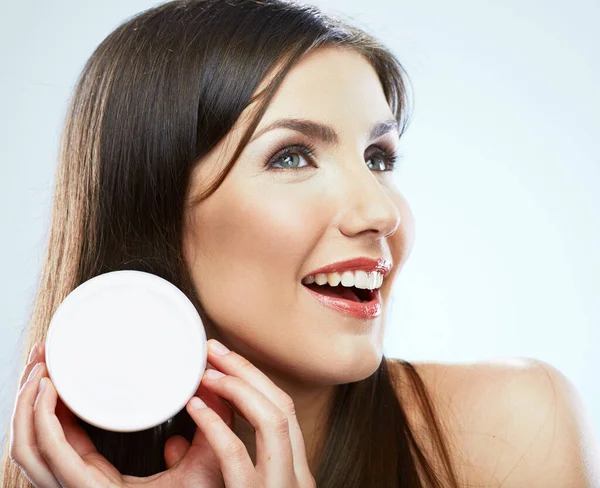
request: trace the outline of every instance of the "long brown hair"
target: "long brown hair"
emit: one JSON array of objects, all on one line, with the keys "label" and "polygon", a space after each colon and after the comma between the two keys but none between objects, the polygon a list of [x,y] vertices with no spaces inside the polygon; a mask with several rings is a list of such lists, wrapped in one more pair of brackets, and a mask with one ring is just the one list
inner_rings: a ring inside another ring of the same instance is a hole
[{"label": "long brown hair", "polygon": [[[251,136],[284,76],[302,56],[322,46],[340,46],[355,50],[367,58],[378,74],[386,97],[403,133],[407,122],[408,104],[406,74],[396,57],[374,38],[339,18],[325,16],[317,7],[279,0],[175,0],[141,12],[121,24],[96,49],[82,70],[70,102],[61,139],[49,238],[38,290],[28,329],[27,352],[35,342],[45,340],[50,319],[60,303],[73,289],[90,278],[114,270],[134,269],[159,275],[180,288],[193,302],[206,325],[210,323],[197,296],[182,253],[182,233],[187,191],[191,169],[228,133],[246,106],[260,100],[256,115],[226,168],[198,201],[208,197],[222,182]],[[313,473],[319,487],[336,488],[376,487],[381,488],[459,486],[432,402],[418,373],[409,362],[384,359],[376,372],[364,380],[338,387],[330,417],[328,434],[321,450],[319,472]],[[79,420],[99,450],[123,474],[146,476],[166,469],[162,451],[169,436],[181,435],[191,441],[196,426],[184,409],[169,422],[147,431],[126,434],[103,431]],[[396,394],[400,368],[405,372],[403,389],[417,398],[437,454],[435,463],[418,442],[408,417],[405,402]],[[6,445],[3,466],[4,488],[22,488],[32,486],[17,466],[8,459]],[[252,97],[258,85],[269,74],[276,74],[266,89]]]}]

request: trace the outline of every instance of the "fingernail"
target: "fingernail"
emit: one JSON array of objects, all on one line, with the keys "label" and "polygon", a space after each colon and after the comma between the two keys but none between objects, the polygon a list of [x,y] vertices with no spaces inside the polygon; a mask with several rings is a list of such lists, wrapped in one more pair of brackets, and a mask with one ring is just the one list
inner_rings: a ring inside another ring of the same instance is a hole
[{"label": "fingernail", "polygon": [[217,355],[224,355],[230,352],[230,350],[221,343],[214,339],[212,339],[209,343],[209,347],[211,351],[212,352]]},{"label": "fingernail", "polygon": [[205,371],[205,376],[209,379],[217,379],[225,376],[224,374],[219,371],[214,369],[210,369]]},{"label": "fingernail", "polygon": [[40,393],[44,388],[47,382],[47,378],[45,377],[43,378],[42,378],[40,382],[39,387],[38,393]]},{"label": "fingernail", "polygon": [[201,399],[197,397],[193,397],[190,402],[190,406],[194,409],[197,409],[206,408],[207,406]]},{"label": "fingernail", "polygon": [[32,362],[36,355],[39,348],[39,344],[37,342],[32,349],[29,356],[28,361],[28,362]]},{"label": "fingernail", "polygon": [[38,374],[41,369],[41,364],[43,363],[37,363],[33,368],[30,373],[28,377],[28,379],[32,379],[33,378]]}]

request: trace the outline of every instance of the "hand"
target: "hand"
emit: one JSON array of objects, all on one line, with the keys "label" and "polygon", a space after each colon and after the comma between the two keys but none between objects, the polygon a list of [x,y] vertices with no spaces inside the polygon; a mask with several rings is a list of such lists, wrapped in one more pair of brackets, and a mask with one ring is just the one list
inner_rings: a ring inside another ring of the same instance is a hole
[{"label": "hand", "polygon": [[[202,431],[216,455],[226,488],[315,488],[316,484],[308,465],[302,433],[296,417],[293,403],[289,395],[280,389],[264,374],[247,360],[234,352],[229,351],[217,341],[210,339],[208,358],[216,368],[205,373],[202,383],[206,389],[230,402],[253,427],[256,433],[257,454],[255,467],[245,446],[224,421],[210,408],[194,408],[194,398],[187,404],[187,411]],[[209,378],[215,371],[225,373],[220,378]]]},{"label": "hand", "polygon": [[[60,399],[46,372],[44,349],[39,343],[34,349],[22,377],[11,424],[10,457],[37,488],[74,488],[84,486],[91,488],[143,487],[156,488],[178,486],[185,488],[210,488],[222,485],[223,479],[227,488],[253,488],[282,487],[312,488],[316,486],[308,467],[302,435],[290,397],[278,388],[261,372],[242,357],[232,352],[219,356],[209,349],[209,361],[226,374],[218,379],[210,379],[206,373],[201,383],[208,408],[194,408],[194,399],[187,403],[186,409],[198,427],[191,444],[179,436],[170,437],[165,446],[166,471],[144,478],[122,475],[98,452],[86,433]],[[233,423],[233,412],[219,397],[229,400],[253,426],[257,435],[257,465],[253,465],[246,448],[230,427]],[[43,378],[43,387],[38,394],[38,388]],[[210,340],[209,347],[217,342]]]}]

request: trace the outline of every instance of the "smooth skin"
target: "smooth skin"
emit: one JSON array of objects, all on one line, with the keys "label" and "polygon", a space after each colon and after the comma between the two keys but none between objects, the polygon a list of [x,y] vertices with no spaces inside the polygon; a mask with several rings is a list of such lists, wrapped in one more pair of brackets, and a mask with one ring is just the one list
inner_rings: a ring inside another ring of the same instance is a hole
[{"label": "smooth skin", "polygon": [[[314,486],[319,447],[326,433],[320,421],[325,418],[337,385],[366,378],[376,370],[382,359],[386,312],[394,281],[410,254],[414,239],[414,218],[390,171],[380,171],[376,146],[399,147],[398,134],[394,129],[369,141],[368,132],[375,122],[394,118],[375,72],[367,60],[352,50],[324,47],[304,57],[287,75],[256,130],[284,117],[302,118],[330,125],[339,135],[339,144],[332,144],[285,129],[270,130],[250,142],[223,183],[209,198],[187,211],[183,249],[198,293],[208,315],[206,323],[219,341],[233,351],[222,356],[208,355],[211,366],[227,375],[218,380],[203,379],[199,393],[210,408],[189,411],[199,428],[192,444],[180,437],[170,438],[164,450],[169,471],[141,480],[117,474],[96,452],[58,400],[50,381],[37,397],[39,379],[47,374],[42,353],[33,361],[43,363],[27,382],[33,363],[26,367],[13,418],[12,457],[39,487],[117,486],[216,486],[221,472],[228,488]],[[524,359],[470,364],[417,363],[450,441],[451,457],[463,486],[517,488],[581,488],[600,486],[598,449],[589,417],[571,383],[559,371],[540,361]],[[316,268],[332,262],[359,256],[390,258],[395,265],[381,288],[383,315],[369,320],[347,317],[320,304],[301,284],[301,279]],[[189,199],[201,192],[232,155],[254,108],[252,104],[244,111],[231,132],[195,167],[189,187]],[[430,431],[405,380],[398,387],[417,437],[435,463]],[[311,158],[299,153],[264,164],[282,144],[312,144],[316,148]]]}]

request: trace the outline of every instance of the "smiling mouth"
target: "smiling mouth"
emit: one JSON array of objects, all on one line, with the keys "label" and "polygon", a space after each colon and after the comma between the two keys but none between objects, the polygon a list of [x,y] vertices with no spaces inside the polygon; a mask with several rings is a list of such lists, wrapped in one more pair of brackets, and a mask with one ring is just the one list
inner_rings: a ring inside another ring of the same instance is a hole
[{"label": "smiling mouth", "polygon": [[346,287],[341,285],[332,286],[327,283],[323,285],[319,285],[315,283],[307,285],[303,285],[315,292],[323,295],[335,298],[339,298],[355,302],[363,303],[373,301],[376,290],[362,289],[355,287]]}]

